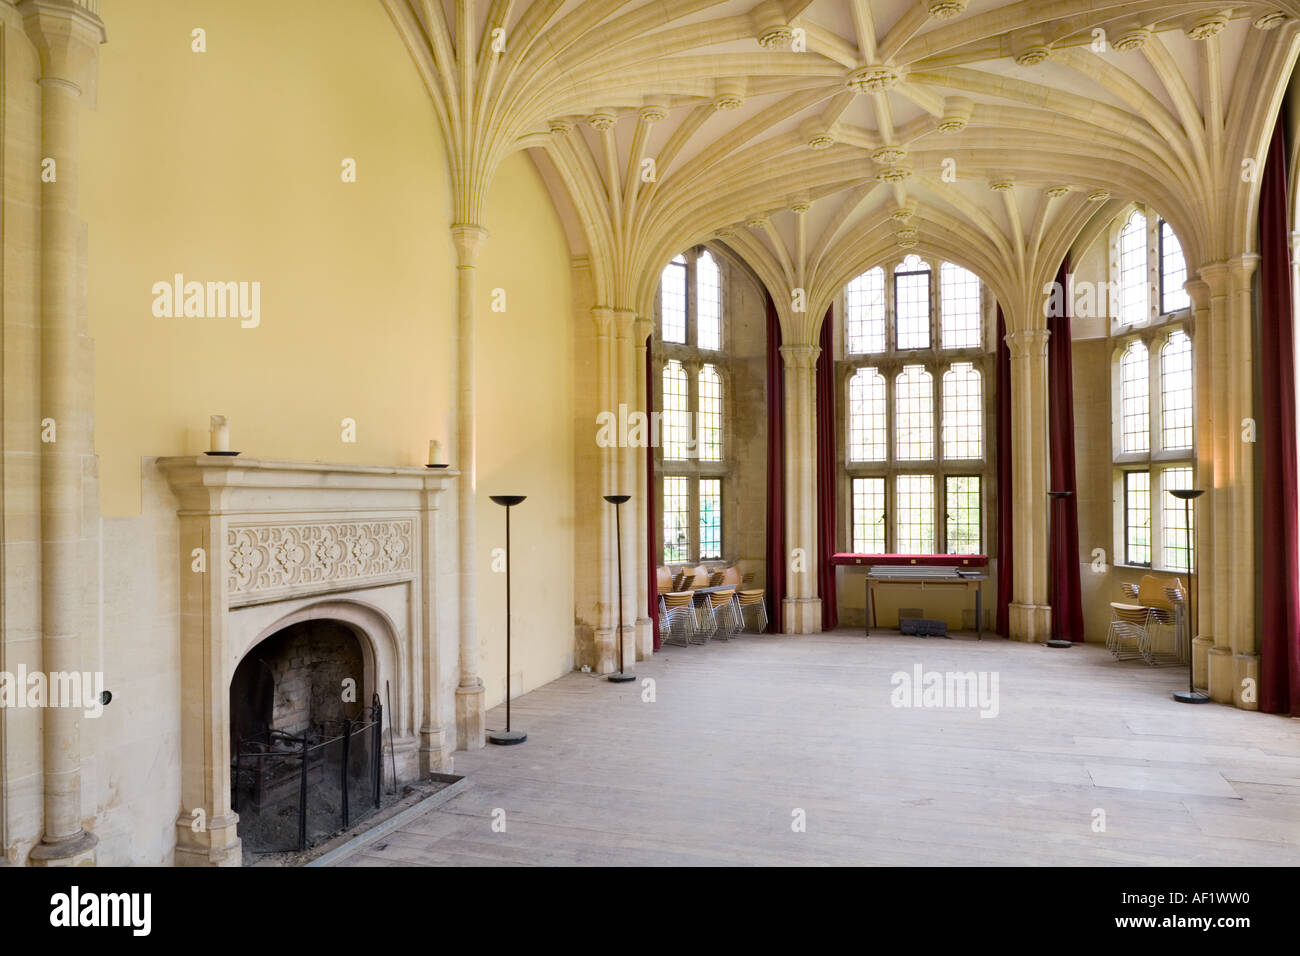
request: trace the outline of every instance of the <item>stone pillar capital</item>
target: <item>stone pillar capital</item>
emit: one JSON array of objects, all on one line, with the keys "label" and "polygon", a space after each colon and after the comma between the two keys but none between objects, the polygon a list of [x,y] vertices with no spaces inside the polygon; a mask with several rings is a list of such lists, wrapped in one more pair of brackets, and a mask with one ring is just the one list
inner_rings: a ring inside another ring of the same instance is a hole
[{"label": "stone pillar capital", "polygon": [[598,306],[591,307],[591,314],[597,336],[609,336],[614,319],[614,310],[607,306]]},{"label": "stone pillar capital", "polygon": [[817,358],[821,351],[819,347],[811,345],[783,345],[779,349],[787,369],[810,369],[814,367]]},{"label": "stone pillar capital", "polygon": [[458,268],[471,268],[475,266],[479,254],[488,236],[487,230],[480,226],[472,224],[458,223],[451,227],[452,238],[456,249]]},{"label": "stone pillar capital", "polygon": [[98,15],[98,0],[23,0],[16,5],[23,18],[25,30],[38,52],[42,65],[42,84],[63,86],[80,95],[85,86],[97,55],[98,46],[107,40],[104,24]]},{"label": "stone pillar capital", "polygon": [[634,341],[637,343],[637,347],[643,349],[647,346],[647,341],[653,330],[653,321],[645,316],[638,315],[635,319],[633,326]]},{"label": "stone pillar capital", "polygon": [[1261,256],[1257,253],[1243,253],[1228,260],[1228,265],[1230,276],[1238,288],[1248,285],[1260,261]]},{"label": "stone pillar capital", "polygon": [[621,340],[631,338],[634,332],[636,321],[636,314],[634,310],[623,308],[617,308],[613,310],[614,329],[616,337]]},{"label": "stone pillar capital", "polygon": [[1040,356],[1045,355],[1050,334],[1046,329],[1027,329],[1008,333],[1005,338],[1013,360],[1019,358]]},{"label": "stone pillar capital", "polygon": [[1208,309],[1211,295],[1210,285],[1201,278],[1188,278],[1184,284],[1184,289],[1189,296],[1194,312],[1200,312]]},{"label": "stone pillar capital", "polygon": [[1206,264],[1201,267],[1198,273],[1201,279],[1207,283],[1209,290],[1209,294],[1212,298],[1226,294],[1229,274],[1228,262],[1219,261]]}]

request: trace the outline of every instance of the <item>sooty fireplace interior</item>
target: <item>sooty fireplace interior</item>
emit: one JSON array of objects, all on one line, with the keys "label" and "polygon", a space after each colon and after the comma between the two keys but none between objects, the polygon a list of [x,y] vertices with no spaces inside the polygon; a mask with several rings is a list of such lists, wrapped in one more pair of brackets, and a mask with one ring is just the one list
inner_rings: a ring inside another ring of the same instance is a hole
[{"label": "sooty fireplace interior", "polygon": [[250,859],[259,853],[304,849],[378,808],[382,784],[382,712],[377,693],[365,704],[366,664],[358,638],[348,626],[335,621],[312,621],[296,623],[274,634],[253,648],[238,665],[231,686],[232,799],[240,818],[239,831]]}]

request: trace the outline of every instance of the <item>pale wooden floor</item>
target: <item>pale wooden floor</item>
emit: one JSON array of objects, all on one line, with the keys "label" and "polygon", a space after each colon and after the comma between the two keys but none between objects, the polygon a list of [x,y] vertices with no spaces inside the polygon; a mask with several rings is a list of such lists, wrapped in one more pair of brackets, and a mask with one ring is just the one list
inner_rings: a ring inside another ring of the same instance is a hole
[{"label": "pale wooden floor", "polygon": [[[643,703],[640,682],[617,685],[575,672],[513,702],[513,726],[530,734],[524,745],[455,754],[456,772],[470,775],[469,788],[451,801],[355,852],[340,865],[825,864],[1113,864],[1300,865],[1300,722],[1216,705],[1182,706],[1168,696],[1185,681],[1185,671],[1116,662],[1099,646],[1057,650],[994,639],[925,640],[892,635],[866,638],[845,630],[811,637],[747,637],[703,647],[667,648],[636,669],[656,681],[656,703]],[[900,709],[890,705],[890,676],[920,662],[926,670],[998,672],[1001,714],[989,720],[974,710]],[[806,811],[807,832],[791,832],[793,809]],[[492,832],[492,814],[504,809],[506,833]],[[1105,810],[1105,833],[1093,832],[1094,810]],[[489,714],[489,728],[505,724],[500,707]]]}]

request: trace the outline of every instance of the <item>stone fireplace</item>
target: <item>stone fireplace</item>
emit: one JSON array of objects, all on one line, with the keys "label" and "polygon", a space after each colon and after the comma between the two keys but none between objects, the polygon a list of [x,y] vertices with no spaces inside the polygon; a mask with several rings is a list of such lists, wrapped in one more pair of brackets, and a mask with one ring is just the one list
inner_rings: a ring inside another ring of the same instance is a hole
[{"label": "stone fireplace", "polygon": [[399,778],[451,771],[458,658],[454,620],[444,623],[440,586],[439,498],[458,474],[444,470],[299,463],[230,457],[198,456],[157,460],[178,499],[182,686],[182,802],[176,822],[178,865],[238,865],[242,859],[237,814],[232,810],[230,766],[237,736],[263,723],[305,725],[330,708],[346,676],[356,680],[356,702],[366,706],[377,693],[384,705],[384,761],[395,763]]}]

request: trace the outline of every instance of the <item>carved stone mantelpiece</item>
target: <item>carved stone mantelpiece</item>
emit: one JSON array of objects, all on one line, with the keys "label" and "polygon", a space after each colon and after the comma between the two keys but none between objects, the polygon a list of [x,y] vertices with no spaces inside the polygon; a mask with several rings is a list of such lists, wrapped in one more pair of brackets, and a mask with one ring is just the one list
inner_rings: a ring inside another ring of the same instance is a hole
[{"label": "carved stone mantelpiece", "polygon": [[[178,499],[182,678],[182,801],[177,820],[176,864],[239,865],[241,853],[230,797],[229,692],[234,669],[251,647],[289,624],[316,618],[337,620],[351,627],[363,644],[367,668],[365,693],[381,693],[400,777],[451,770],[457,678],[457,634],[452,626],[440,627],[438,591],[442,555],[437,522],[440,495],[459,476],[454,470],[289,462],[246,458],[197,456],[157,459]],[[200,808],[207,826],[198,833],[191,824]],[[454,604],[454,587],[444,603]]]},{"label": "carved stone mantelpiece", "polygon": [[223,571],[227,574],[227,590],[232,606],[263,601],[299,592],[303,588],[341,584],[356,586],[410,578],[414,568],[415,522],[411,519],[372,521],[321,521],[286,524],[230,524],[226,529]]}]

